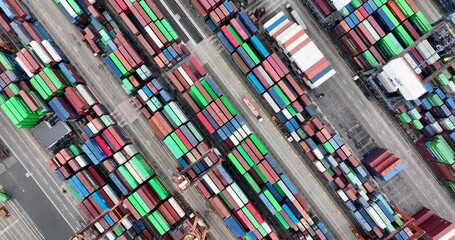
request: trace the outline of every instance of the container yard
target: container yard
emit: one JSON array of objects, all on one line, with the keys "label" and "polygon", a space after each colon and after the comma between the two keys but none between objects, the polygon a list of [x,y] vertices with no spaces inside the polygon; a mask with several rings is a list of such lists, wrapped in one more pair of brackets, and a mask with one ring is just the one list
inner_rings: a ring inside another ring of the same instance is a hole
[{"label": "container yard", "polygon": [[[281,132],[284,142],[293,148],[304,165],[308,166],[349,220],[353,239],[403,239],[425,237],[431,239],[450,239],[454,235],[453,223],[433,214],[426,206],[418,213],[399,210],[378,185],[395,178],[406,168],[406,162],[386,149],[378,147],[365,156],[358,156],[321,111],[312,97],[319,87],[341,80],[332,62],[324,54],[325,50],[310,38],[318,34],[305,24],[298,12],[285,2],[277,11],[269,13],[265,7],[247,12],[248,2],[193,0],[185,3],[165,4],[149,0],[76,1],[72,0],[49,1],[68,22],[40,22],[34,15],[35,5],[17,0],[0,0],[0,35],[2,39],[0,50],[0,105],[2,117],[25,134],[41,123],[67,123],[72,133],[46,151],[47,159],[41,159],[51,178],[74,204],[83,219],[68,238],[77,239],[208,239],[221,234],[221,227],[229,231],[228,239],[339,239],[338,231],[313,203],[318,194],[308,194],[304,183],[293,178],[273,149],[264,140],[264,133],[253,126],[272,121]],[[432,25],[412,0],[370,1],[315,1],[310,1],[324,17],[336,19],[329,32],[352,64],[360,71],[374,70],[363,76],[386,96],[396,99],[393,112],[404,128],[417,133],[416,144],[449,188],[455,192],[454,156],[455,152],[453,83],[455,70],[449,63],[452,57],[437,44],[435,38],[421,39],[444,27]],[[208,30],[205,35],[221,47],[218,52],[233,69],[254,98],[245,95],[235,100],[221,83],[229,77],[214,72],[203,60],[193,54],[194,41],[183,42],[173,27],[182,27],[178,15],[170,11],[177,5]],[[68,27],[78,38],[79,47],[88,49],[99,64],[99,76],[108,73],[117,80],[112,83],[122,89],[128,104],[120,106],[107,106],[108,98],[99,94],[100,88],[109,91],[109,86],[92,80],[85,70],[66,55],[69,48],[61,36],[48,33],[49,24]],[[154,149],[144,143],[152,139],[138,139],[130,126],[139,123],[118,111],[126,106],[139,116],[162,149]],[[200,199],[209,210],[198,212],[193,202]],[[173,162],[177,169],[162,165],[162,161]],[[147,154],[165,150],[166,155]],[[13,194],[2,200],[16,199]]]}]

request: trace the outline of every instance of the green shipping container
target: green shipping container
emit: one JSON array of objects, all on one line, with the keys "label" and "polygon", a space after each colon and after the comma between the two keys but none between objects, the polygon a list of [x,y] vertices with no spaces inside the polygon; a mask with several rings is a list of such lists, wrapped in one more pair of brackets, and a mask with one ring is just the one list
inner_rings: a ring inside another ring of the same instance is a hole
[{"label": "green shipping container", "polygon": [[390,21],[395,27],[399,26],[400,24],[399,22],[387,6],[388,5],[385,5],[380,8],[383,10],[387,17]]},{"label": "green shipping container", "polygon": [[231,152],[229,155],[228,153],[228,158],[234,165],[239,172],[239,173],[243,175],[244,173],[245,175],[246,171],[244,168],[237,159]]},{"label": "green shipping container", "polygon": [[156,21],[155,23],[159,30],[164,36],[168,42],[172,42],[173,40],[172,36],[171,35],[168,31],[164,26],[161,21]]},{"label": "green shipping container", "polygon": [[411,23],[421,35],[423,35],[430,31],[432,27],[428,20],[425,17],[422,13],[420,11],[409,17],[409,20]]},{"label": "green shipping container", "polygon": [[285,229],[289,229],[290,227],[290,226],[285,220],[283,216],[278,212],[274,214],[276,215],[275,216],[281,224]]},{"label": "green shipping container", "polygon": [[179,38],[177,34],[171,26],[169,22],[165,19],[161,20],[162,25],[164,26],[171,36],[173,40],[174,41],[178,41],[179,39]]},{"label": "green shipping container", "polygon": [[252,159],[241,145],[237,146],[237,149],[241,155],[245,160],[248,164],[250,166],[254,166],[255,164],[253,160]]},{"label": "green shipping container", "polygon": [[237,114],[236,110],[233,107],[230,103],[225,97],[226,96],[221,96],[220,99],[223,103],[229,112],[234,116],[238,115]]},{"label": "green shipping container", "polygon": [[406,48],[410,46],[414,43],[414,41],[407,31],[406,31],[402,25],[401,25],[394,29],[393,31],[394,35],[398,41],[399,41],[403,48]]},{"label": "green shipping container", "polygon": [[257,195],[258,194],[262,191],[261,190],[259,186],[255,181],[250,174],[250,173],[247,172],[243,175],[244,177],[253,189]]},{"label": "green shipping container", "polygon": [[150,18],[154,22],[158,20],[157,16],[155,14],[147,4],[144,0],[143,0],[139,2],[142,7],[147,14]]},{"label": "green shipping container", "polygon": [[414,12],[407,2],[405,1],[407,0],[394,0],[395,3],[400,10],[404,15],[407,19],[408,18],[414,14]]},{"label": "green shipping container", "polygon": [[260,63],[261,61],[248,44],[248,43],[245,42],[242,46],[248,55],[256,65]]},{"label": "green shipping container", "polygon": [[242,45],[244,43],[240,36],[238,35],[232,26],[232,25],[229,24],[227,27],[227,28],[229,31],[240,45]]},{"label": "green shipping container", "polygon": [[266,149],[256,136],[252,134],[250,137],[251,140],[258,149],[263,156],[264,156],[268,153]]},{"label": "green shipping container", "polygon": [[168,189],[162,182],[158,177],[153,177],[149,182],[150,185],[155,191],[160,198],[161,200],[165,200],[169,195],[170,197],[170,192]]}]

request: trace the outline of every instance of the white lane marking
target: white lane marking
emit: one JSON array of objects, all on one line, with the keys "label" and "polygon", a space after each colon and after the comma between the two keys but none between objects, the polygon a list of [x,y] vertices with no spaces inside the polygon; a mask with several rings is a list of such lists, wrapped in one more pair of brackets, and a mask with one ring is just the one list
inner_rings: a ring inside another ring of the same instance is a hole
[{"label": "white lane marking", "polygon": [[[39,187],[49,200],[55,208],[61,215],[71,228],[72,230],[77,231],[63,214],[60,209],[51,198],[41,185],[41,184],[38,183],[34,176],[31,177],[35,180],[35,181]],[[23,161],[19,157],[13,149],[4,138],[0,135],[0,137],[3,141],[6,144],[13,154],[19,161],[27,171],[30,171],[26,166]],[[2,116],[4,119],[3,115]],[[9,132],[8,133],[9,135]]]}]

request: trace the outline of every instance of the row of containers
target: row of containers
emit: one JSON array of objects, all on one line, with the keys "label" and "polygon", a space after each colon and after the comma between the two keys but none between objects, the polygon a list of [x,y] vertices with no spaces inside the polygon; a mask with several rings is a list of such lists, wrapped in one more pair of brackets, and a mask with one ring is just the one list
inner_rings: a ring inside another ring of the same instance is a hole
[{"label": "row of containers", "polygon": [[[247,80],[266,101],[275,114],[274,118],[282,124],[326,179],[331,187],[343,201],[366,231],[378,237],[387,235],[395,231],[402,223],[397,215],[389,206],[382,196],[372,188],[366,171],[349,149],[335,133],[318,119],[314,106],[303,90],[292,76],[284,63],[274,54],[269,53],[257,36],[257,29],[245,13],[240,12],[237,18],[229,20],[229,24],[222,26],[217,34],[220,41],[227,51],[233,54],[234,61],[242,72],[247,75]],[[329,78],[335,73],[325,58],[304,55],[305,47],[312,41],[299,26],[288,19],[284,13],[280,12],[269,21],[263,25],[269,40],[286,55],[292,68],[304,81],[310,87],[312,77]],[[407,228],[406,231],[400,231],[396,238],[401,239],[407,239],[412,234]],[[395,169],[389,161],[383,169]],[[314,62],[319,62],[316,69],[308,71]],[[303,73],[303,77],[297,66],[307,71]],[[250,72],[249,68],[253,68],[257,64],[261,64]],[[312,55],[319,55],[317,51]],[[302,61],[309,58],[309,62]],[[386,175],[386,172],[379,171]]]},{"label": "row of containers", "polygon": [[[172,83],[182,94],[185,101],[196,114],[197,119],[214,139],[227,153],[227,166],[236,171],[236,175],[241,177],[241,181],[254,191],[248,191],[249,195],[253,194],[252,199],[260,200],[266,207],[267,211],[265,215],[272,214],[279,223],[279,227],[289,230],[293,230],[308,237],[331,238],[323,224],[313,218],[308,206],[296,189],[279,167],[277,163],[268,152],[257,136],[251,133],[248,127],[219,89],[213,82],[211,78],[194,58],[190,58],[190,65],[184,63],[168,75]],[[224,199],[224,194],[216,179],[212,179],[213,183],[207,182],[203,180],[198,186],[205,196],[217,195]],[[244,205],[237,201],[235,205],[228,205],[220,208],[231,208],[236,209]]]},{"label": "row of containers", "polygon": [[455,164],[454,160],[455,148],[455,101],[453,95],[455,92],[452,88],[446,86],[450,83],[454,84],[455,78],[455,68],[451,67],[444,71],[429,83],[435,87],[416,100],[408,101],[397,109],[397,118],[403,123],[411,127],[420,133],[423,137],[416,143],[434,167],[440,174],[452,191],[455,192]]},{"label": "row of containers", "polygon": [[[444,64],[443,60],[428,40],[424,40],[417,44],[412,44],[433,28],[428,22],[412,0],[377,1],[353,1],[340,10],[344,18],[341,22],[332,29],[332,35],[338,38],[351,55],[360,70],[366,70],[378,66],[378,64],[387,62],[390,58],[399,54],[405,49],[411,47],[402,57],[413,70],[417,77],[421,82]],[[450,189],[455,190],[455,172],[453,159],[454,151],[454,115],[453,93],[455,92],[454,67],[447,69],[433,79],[423,84],[425,90],[422,96],[406,101],[395,109],[396,116],[402,122],[417,130],[422,135],[417,144],[428,159],[446,182]],[[395,85],[391,84],[386,74],[383,72],[373,79],[375,84],[386,94],[393,96],[398,89]]]},{"label": "row of containers", "polygon": [[[270,166],[277,166],[263,146],[251,132],[210,78],[194,58],[189,58],[192,65],[197,67],[200,76],[206,76],[204,80],[200,81],[185,64],[177,68],[169,77],[175,88],[182,92],[182,96],[197,114],[198,119],[210,134],[217,130],[218,140],[225,149],[230,150],[238,145],[235,157],[241,151],[250,164],[245,166],[247,172],[242,174],[241,182],[247,182],[256,189],[255,202],[249,200],[249,195],[242,190],[240,182],[235,181],[227,169],[217,164],[223,158],[218,155],[216,149],[211,148],[211,143],[205,139],[200,131],[184,112],[178,103],[166,89],[166,84],[157,79],[144,82],[144,86],[132,90],[138,94],[134,99],[135,103],[149,121],[151,126],[180,164],[182,169],[189,168],[188,177],[192,179],[201,177],[198,187],[211,202],[216,202],[220,214],[225,222],[236,236],[251,239],[261,239],[267,236],[273,239],[278,237],[264,217],[264,207],[257,208],[258,203],[268,208],[277,217],[273,221],[279,223],[278,228],[292,228],[306,235],[323,238],[330,236],[322,222],[313,219],[307,204],[279,168],[275,167],[276,171]],[[252,156],[248,155],[245,149],[256,147],[264,149],[262,155],[255,155],[255,163]],[[218,123],[213,119],[221,110],[224,115],[224,124],[217,118]],[[232,152],[226,159],[235,159]],[[248,145],[240,146],[245,140],[248,139]],[[210,103],[209,109],[199,109]],[[207,173],[210,168],[214,170]]]},{"label": "row of containers", "polygon": [[[24,45],[22,49],[14,53],[1,53],[1,107],[13,123],[20,128],[34,127],[40,118],[52,112],[62,121],[83,123],[82,134],[84,143],[79,145],[74,144],[58,152],[53,159],[48,160],[49,166],[60,180],[66,182],[67,189],[71,192],[88,220],[93,220],[107,211],[107,215],[97,220],[92,230],[95,235],[102,235],[106,239],[150,239],[165,235],[169,237],[173,236],[172,227],[178,226],[187,216],[183,209],[160,179],[134,144],[85,84],[82,78],[59,51],[48,34],[20,3],[13,1],[2,1],[0,5],[2,12],[2,20],[13,26],[19,26],[17,36]],[[50,43],[51,49],[43,41]]]},{"label": "row of containers", "polygon": [[[431,30],[432,26],[419,10],[412,0],[375,1],[371,0],[363,3],[354,1],[347,5],[341,12],[344,19],[337,24],[331,31],[333,36],[338,40],[340,44],[353,59],[357,66],[362,70],[374,68],[398,55],[406,49],[411,46],[416,50],[407,57],[410,64],[416,68],[416,73],[421,74],[428,64],[419,66],[417,60],[422,57],[427,58],[436,52],[426,41],[415,45],[414,42]],[[432,64],[437,60],[436,57],[428,63]]]},{"label": "row of containers", "polygon": [[[424,79],[442,66],[444,61],[438,54],[428,40],[424,40],[416,45],[412,43],[431,30],[431,26],[412,0],[395,0],[393,1],[368,1],[364,3],[354,1],[347,5],[341,12],[345,18],[332,30],[332,34],[340,39],[345,46],[349,45],[353,48],[350,50],[360,70],[365,70],[375,67],[379,64],[387,62],[391,57],[399,54],[406,48],[411,47],[402,57],[413,70],[419,80],[423,82]],[[453,94],[455,91],[454,68],[451,67],[422,85],[425,89],[423,96],[407,101],[396,109],[398,119],[420,132],[423,138],[416,143],[451,189],[454,190],[455,172],[453,162],[454,147],[453,136],[455,119],[454,114]],[[373,79],[375,84],[386,94],[393,94],[398,90],[397,86],[390,83],[386,74],[383,72]],[[395,53],[387,57],[381,49],[388,42],[396,42],[395,47],[389,47]],[[352,42],[348,44],[344,44],[348,41]]]},{"label": "row of containers", "polygon": [[[124,49],[121,47],[125,41],[121,33],[118,32],[118,24],[106,10],[102,8],[100,3],[94,2],[93,4],[82,1],[64,0],[62,1],[56,1],[59,7],[72,22],[74,24],[79,27],[84,39],[95,54],[102,55],[107,63],[112,69],[116,76],[123,80],[126,88],[131,89],[134,84],[135,79],[129,79],[135,72],[141,76],[148,73],[146,69],[141,69],[142,62],[137,62],[128,55],[131,51],[136,52],[130,48]],[[156,64],[163,69],[168,69],[174,65],[187,55],[187,50],[184,46],[173,28],[161,12],[151,0],[128,1],[128,5],[122,0],[111,1],[110,6],[119,14],[123,24],[136,36],[138,41],[152,56]]]}]

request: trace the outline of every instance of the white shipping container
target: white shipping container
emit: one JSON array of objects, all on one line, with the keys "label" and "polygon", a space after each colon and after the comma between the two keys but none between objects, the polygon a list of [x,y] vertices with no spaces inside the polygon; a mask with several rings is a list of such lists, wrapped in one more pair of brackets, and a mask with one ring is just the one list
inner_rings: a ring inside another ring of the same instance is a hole
[{"label": "white shipping container", "polygon": [[182,75],[185,80],[190,86],[194,85],[194,83],[183,68],[181,66],[177,68],[177,69],[181,75]]},{"label": "white shipping container", "polygon": [[262,95],[264,98],[268,103],[274,111],[276,113],[277,113],[281,110],[280,109],[276,103],[274,101],[269,94],[269,93],[266,92]]},{"label": "white shipping container", "polygon": [[289,19],[287,19],[285,20],[272,30],[267,34],[270,36],[271,36],[277,32],[288,23],[290,22]]},{"label": "white shipping container", "polygon": [[244,199],[243,203],[246,204],[248,203],[248,199],[244,193],[237,184],[237,183],[234,182],[234,183],[230,185],[235,192],[239,197],[241,200]]},{"label": "white shipping container", "polygon": [[68,0],[61,0],[60,2],[65,9],[71,17],[76,18],[78,16],[76,12],[75,12],[67,1]]},{"label": "white shipping container", "polygon": [[239,132],[237,131],[233,132],[232,135],[234,135],[234,136],[239,142],[243,140],[243,138]]},{"label": "white shipping container", "polygon": [[296,142],[300,142],[301,140],[300,136],[294,131],[295,132],[291,132],[290,134]]},{"label": "white shipping container", "polygon": [[48,64],[49,64],[54,61],[53,60],[49,54],[43,47],[40,43],[33,40],[29,43],[35,53],[43,63]]},{"label": "white shipping container", "polygon": [[76,156],[75,159],[77,163],[78,163],[81,168],[82,168],[86,166],[87,166],[89,161],[86,159],[86,155],[78,155],[80,156]]},{"label": "white shipping container", "polygon": [[331,0],[333,5],[338,11],[343,9],[345,6],[351,2],[351,0]]},{"label": "white shipping container", "polygon": [[331,156],[329,156],[326,158],[329,163],[332,167],[337,167],[338,165],[338,163],[333,156],[329,155]]},{"label": "white shipping container", "polygon": [[282,111],[283,115],[287,118],[286,119],[290,120],[292,117],[292,116],[288,110],[287,109],[283,109]]},{"label": "white shipping container", "polygon": [[142,89],[139,89],[137,92],[138,94],[144,102],[148,100],[149,99],[148,97]]},{"label": "white shipping container", "polygon": [[322,173],[326,171],[326,170],[325,168],[319,160],[315,160],[313,163],[316,167],[318,171]]},{"label": "white shipping container", "polygon": [[113,156],[115,160],[119,165],[124,164],[127,160],[125,156],[120,152],[118,152],[113,155]]},{"label": "white shipping container", "polygon": [[252,133],[248,126],[247,125],[243,125],[245,126],[242,126],[242,128],[245,132],[247,135],[251,135]]},{"label": "white shipping container", "polygon": [[384,222],[387,225],[391,224],[390,220],[389,220],[385,214],[376,203],[373,202],[371,205],[373,209],[377,212],[380,217]]},{"label": "white shipping container", "polygon": [[51,43],[49,41],[45,40],[44,39],[41,43],[42,45],[46,50],[55,62],[59,63],[60,62],[63,60],[62,58]]},{"label": "white shipping container", "polygon": [[138,183],[142,183],[144,180],[144,176],[133,167],[130,162],[126,162],[124,165],[128,170],[133,177]]},{"label": "white shipping container", "polygon": [[273,80],[271,78],[262,66],[258,66],[257,68],[259,72],[263,77],[267,83],[271,86],[275,85],[274,84]]},{"label": "white shipping container", "polygon": [[184,123],[188,121],[188,119],[179,106],[173,101],[169,103],[170,108],[172,109],[175,114],[176,114],[180,121]]},{"label": "white shipping container", "polygon": [[304,117],[301,113],[297,113],[296,116],[300,123],[301,121],[301,123],[305,122],[305,118]]},{"label": "white shipping container", "polygon": [[83,98],[87,103],[89,106],[93,106],[94,105],[98,102],[91,91],[86,85],[78,84],[76,87],[76,89],[78,92]]},{"label": "white shipping container", "polygon": [[226,189],[229,194],[230,194],[233,199],[237,204],[241,209],[244,205],[244,204],[240,199],[230,185]]},{"label": "white shipping container", "polygon": [[162,48],[164,47],[163,43],[162,43],[150,27],[151,26],[147,26],[143,28],[146,30],[146,31],[150,36],[157,46],[157,47],[161,49]]},{"label": "white shipping container", "polygon": [[281,181],[283,180],[279,180],[277,183],[283,191],[287,197],[288,197],[290,201],[294,201],[295,200],[295,196],[291,193],[287,186]]},{"label": "white shipping container", "polygon": [[272,18],[265,23],[263,24],[264,28],[264,29],[270,27],[272,25],[279,19],[283,16],[284,16],[284,13],[281,11]]},{"label": "white shipping container", "polygon": [[120,200],[113,191],[111,187],[109,185],[105,185],[103,188],[103,189],[114,204],[117,204]]},{"label": "white shipping container", "polygon": [[114,240],[118,237],[111,231],[110,231],[106,233],[105,237],[109,238],[107,239],[110,240]]},{"label": "white shipping container", "polygon": [[404,54],[403,57],[406,61],[416,74],[420,74],[422,72],[421,68],[418,67],[418,65],[414,59],[414,57],[413,59],[409,53],[406,54]]},{"label": "white shipping container", "polygon": [[216,194],[218,194],[220,191],[216,186],[208,175],[204,175],[202,178],[207,184],[210,189]]},{"label": "white shipping container", "polygon": [[380,217],[376,211],[370,206],[365,209],[366,210],[368,214],[379,228],[384,229],[386,228],[386,224],[384,222]]},{"label": "white shipping container", "polygon": [[297,226],[297,227],[301,232],[305,232],[306,230],[303,224],[299,222],[298,222],[296,226]]},{"label": "white shipping container", "polygon": [[333,67],[330,71],[325,74],[324,75],[324,76],[320,78],[315,82],[313,82],[305,80],[305,83],[312,89],[313,89],[319,86],[326,81],[336,74],[335,68],[334,70]]},{"label": "white shipping container", "polygon": [[240,143],[234,135],[230,135],[232,136],[229,136],[229,138],[233,143],[235,146],[238,146]]},{"label": "white shipping container", "polygon": [[21,67],[27,75],[27,76],[31,78],[35,75],[34,74],[30,72],[30,71],[22,61],[17,57],[15,59],[16,61]]},{"label": "white shipping container", "polygon": [[105,229],[104,229],[100,223],[101,222],[97,222],[94,224],[96,229],[101,233],[103,233]]},{"label": "white shipping container", "polygon": [[123,218],[122,225],[123,225],[125,229],[129,229],[133,227],[131,226],[133,226],[131,221],[127,218],[125,218],[124,220]]},{"label": "white shipping container", "polygon": [[339,196],[344,202],[347,202],[349,199],[345,193],[342,189],[337,190],[336,192]]},{"label": "white shipping container", "polygon": [[267,222],[262,223],[261,225],[267,233],[271,233],[272,231],[270,227]]},{"label": "white shipping container", "polygon": [[455,83],[452,81],[450,81],[448,85],[442,86],[441,87],[444,92],[448,94],[455,93]]},{"label": "white shipping container", "polygon": [[277,44],[281,46],[284,43],[300,32],[303,31],[303,28],[296,24],[293,24],[275,38]]},{"label": "white shipping container", "polygon": [[185,215],[185,213],[181,207],[174,198],[175,197],[171,197],[168,201],[173,208],[182,219]]},{"label": "white shipping container", "polygon": [[315,42],[310,42],[304,47],[300,49],[300,50],[290,57],[291,61],[295,62],[296,64],[300,69],[303,72],[307,70],[324,57],[320,50],[317,47],[314,43]]},{"label": "white shipping container", "polygon": [[435,123],[430,124],[431,128],[437,133],[442,133],[443,131],[443,130],[439,123],[437,122],[433,122]]},{"label": "white shipping container", "polygon": [[316,158],[320,160],[324,158],[324,156],[319,149],[315,149],[311,151],[313,152],[313,153],[316,157]]},{"label": "white shipping container", "polygon": [[130,158],[134,156],[139,153],[139,150],[136,145],[132,144],[129,144],[124,147],[124,150],[126,153]]},{"label": "white shipping container", "polygon": [[87,126],[89,129],[93,134],[97,134],[99,132],[97,128],[94,126],[93,122],[89,122],[87,125]]}]

